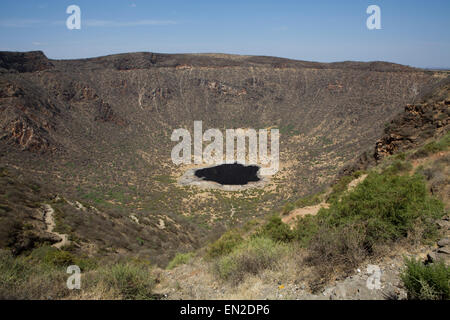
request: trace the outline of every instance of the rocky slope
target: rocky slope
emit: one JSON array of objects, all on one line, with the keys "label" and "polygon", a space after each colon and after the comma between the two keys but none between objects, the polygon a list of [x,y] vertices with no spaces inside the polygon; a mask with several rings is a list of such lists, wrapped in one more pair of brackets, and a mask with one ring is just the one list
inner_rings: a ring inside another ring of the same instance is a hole
[{"label": "rocky slope", "polygon": [[412,104],[407,104],[404,108],[403,112],[398,113],[390,122],[386,124],[383,135],[378,139],[374,148],[361,154],[357,160],[344,167],[340,172],[340,176],[348,174],[357,170],[364,170],[380,161],[388,156],[416,148],[420,145],[422,145],[428,140],[441,137],[449,131],[450,123],[450,78],[446,77],[430,88],[427,88],[421,95],[416,98],[416,103]]}]

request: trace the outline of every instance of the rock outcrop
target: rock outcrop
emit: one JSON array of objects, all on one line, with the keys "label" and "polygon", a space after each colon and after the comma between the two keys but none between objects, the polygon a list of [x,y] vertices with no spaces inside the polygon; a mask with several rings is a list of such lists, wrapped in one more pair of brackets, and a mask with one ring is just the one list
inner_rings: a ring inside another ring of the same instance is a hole
[{"label": "rock outcrop", "polygon": [[438,261],[445,261],[443,262],[450,266],[450,216],[446,216],[441,219],[437,221],[437,223],[443,235],[443,237],[438,241],[435,249],[427,255],[426,263],[430,263]]},{"label": "rock outcrop", "polygon": [[341,170],[338,176],[348,175],[358,170],[364,170],[376,164],[387,156],[412,149],[424,144],[428,139],[442,137],[450,128],[450,77],[447,77],[421,95],[420,102],[406,105],[404,111],[395,116],[393,120],[386,125],[385,131],[382,137],[376,141],[375,148],[364,152],[355,160]]},{"label": "rock outcrop", "polygon": [[[389,155],[406,150],[414,148],[422,144],[428,139],[434,137],[438,137],[447,132],[450,124],[450,98],[445,100],[430,102],[426,102],[421,104],[407,105],[404,112],[391,122],[386,130],[386,134],[380,139],[376,143],[374,158],[378,161]],[[450,94],[450,85],[448,85],[449,91]]]},{"label": "rock outcrop", "polygon": [[31,52],[0,52],[0,72],[17,72],[21,73],[41,71],[49,69],[53,67],[53,65],[47,58],[42,51],[33,51]]}]

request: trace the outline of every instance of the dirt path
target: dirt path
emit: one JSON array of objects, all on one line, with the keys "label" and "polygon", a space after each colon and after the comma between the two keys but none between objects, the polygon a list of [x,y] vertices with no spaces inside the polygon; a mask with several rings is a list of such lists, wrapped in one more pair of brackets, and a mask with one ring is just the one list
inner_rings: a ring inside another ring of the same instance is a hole
[{"label": "dirt path", "polygon": [[319,204],[313,206],[309,206],[295,209],[292,211],[287,215],[282,218],[282,221],[287,224],[292,225],[295,223],[297,217],[302,217],[306,215],[316,215],[321,208],[328,208],[329,204],[323,201]]},{"label": "dirt path", "polygon": [[360,183],[366,179],[367,175],[368,174],[363,174],[358,178],[351,181],[348,185],[347,191],[350,191],[354,189]]},{"label": "dirt path", "polygon": [[[296,221],[297,217],[303,217],[306,215],[316,215],[321,208],[325,208],[325,209],[329,208],[329,204],[324,201],[318,204],[313,206],[309,206],[301,208],[297,208],[293,210],[286,216],[282,217],[282,221],[292,227]],[[351,181],[348,186],[347,190],[349,191],[353,189],[367,177],[366,173],[358,178]]]},{"label": "dirt path", "polygon": [[43,212],[44,216],[44,220],[47,226],[47,230],[46,231],[57,236],[62,240],[58,242],[53,244],[52,246],[58,248],[58,249],[62,247],[70,244],[70,242],[68,239],[68,235],[66,234],[61,234],[57,232],[53,231],[56,225],[53,215],[54,215],[54,210],[50,205],[46,204],[44,204]]}]

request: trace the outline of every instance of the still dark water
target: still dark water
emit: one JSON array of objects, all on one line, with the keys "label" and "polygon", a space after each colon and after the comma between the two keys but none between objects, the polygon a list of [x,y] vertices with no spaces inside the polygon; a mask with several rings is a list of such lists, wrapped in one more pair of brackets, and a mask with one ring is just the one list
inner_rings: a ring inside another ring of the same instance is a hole
[{"label": "still dark water", "polygon": [[245,185],[249,182],[256,182],[260,180],[257,174],[260,167],[255,165],[245,166],[241,164],[235,163],[233,164],[224,164],[212,167],[207,168],[199,169],[195,171],[195,176],[202,178],[207,181],[213,181],[219,183],[223,185]]}]

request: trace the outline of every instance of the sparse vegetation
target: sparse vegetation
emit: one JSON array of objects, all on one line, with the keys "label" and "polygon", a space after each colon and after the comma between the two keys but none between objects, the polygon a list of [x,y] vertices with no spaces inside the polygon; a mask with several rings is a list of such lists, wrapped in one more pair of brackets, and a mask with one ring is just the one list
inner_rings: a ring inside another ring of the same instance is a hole
[{"label": "sparse vegetation", "polygon": [[213,243],[208,246],[207,251],[207,256],[210,258],[215,258],[231,253],[233,249],[243,241],[242,237],[237,230],[230,230],[222,235],[220,238]]},{"label": "sparse vegetation", "polygon": [[300,208],[308,206],[312,206],[318,204],[322,201],[323,194],[321,193],[317,193],[303,198],[298,199],[295,203],[295,207]]},{"label": "sparse vegetation", "polygon": [[437,141],[433,141],[425,145],[417,150],[413,155],[416,158],[420,158],[428,156],[428,155],[447,150],[450,145],[450,132],[447,132],[442,138]]},{"label": "sparse vegetation", "polygon": [[266,237],[254,237],[238,245],[232,252],[216,260],[214,264],[214,271],[221,279],[228,280],[234,283],[236,283],[242,280],[246,274],[252,274],[254,275],[268,268],[277,268],[278,263],[280,258],[287,252],[288,248],[286,245],[280,242],[276,242]]},{"label": "sparse vegetation", "polygon": [[[341,200],[333,203],[329,209],[322,209],[317,216],[317,220],[320,225],[327,225],[334,228],[356,224],[363,224],[366,229],[365,245],[370,249],[376,243],[380,241],[391,241],[406,237],[407,233],[412,229],[417,220],[428,227],[425,237],[431,236],[435,230],[431,221],[443,215],[443,204],[428,195],[423,178],[418,175],[406,176],[391,175],[389,171],[381,174],[372,171],[367,178],[350,193],[342,196]],[[304,227],[303,221],[298,227]]]},{"label": "sparse vegetation", "polygon": [[[399,170],[388,170],[382,173],[371,172],[366,179],[352,191],[342,195],[339,201],[334,201],[328,209],[321,209],[317,215],[303,218],[299,221],[295,232],[297,241],[309,248],[311,253],[309,259],[310,263],[323,269],[340,267],[348,271],[356,266],[368,256],[377,254],[377,248],[383,245],[406,238],[418,225],[422,229],[420,235],[422,240],[429,239],[436,235],[437,229],[433,221],[443,215],[443,207],[442,203],[428,194],[423,177],[418,175],[397,175]],[[323,274],[328,270],[321,270]]]},{"label": "sparse vegetation", "polygon": [[287,242],[291,241],[294,237],[294,235],[287,224],[283,223],[280,217],[274,214],[269,220],[259,231],[256,235],[269,238],[277,242]]},{"label": "sparse vegetation", "polygon": [[169,270],[174,268],[180,265],[188,263],[193,257],[195,255],[192,253],[177,253],[174,258],[170,261],[167,267]]},{"label": "sparse vegetation", "polygon": [[[424,178],[418,174],[409,175],[411,165],[407,162],[396,158],[381,172],[371,171],[363,181],[351,190],[347,191],[349,182],[360,176],[362,172],[356,172],[352,176],[344,177],[333,187],[331,194],[331,204],[328,209],[322,208],[316,216],[308,215],[299,219],[296,229],[292,230],[276,215],[271,217],[249,239],[243,239],[237,231],[227,233],[209,248],[209,256],[213,257],[215,273],[222,279],[238,282],[247,273],[255,274],[271,266],[266,262],[281,252],[280,245],[284,248],[294,248],[297,242],[309,252],[306,262],[316,268],[322,282],[339,270],[347,273],[352,270],[368,257],[378,255],[382,247],[400,240],[406,240],[411,234],[419,234],[419,241],[430,239],[436,235],[437,229],[434,221],[443,215],[443,204],[428,194]],[[318,194],[301,200],[301,204],[317,203],[323,195]],[[420,226],[420,233],[414,230]]]},{"label": "sparse vegetation", "polygon": [[337,201],[342,194],[347,190],[348,185],[353,179],[357,178],[359,173],[355,173],[354,175],[346,176],[341,177],[332,187],[332,189],[329,195],[328,194],[327,202],[330,203]]},{"label": "sparse vegetation", "polygon": [[443,261],[425,265],[420,261],[413,259],[405,259],[405,269],[402,274],[401,278],[407,290],[408,296],[409,299],[418,300],[450,300],[450,267],[445,265]]},{"label": "sparse vegetation", "polygon": [[282,214],[285,215],[289,213],[293,210],[295,209],[295,205],[293,203],[289,203],[289,202],[285,204],[282,209]]},{"label": "sparse vegetation", "polygon": [[384,169],[385,174],[395,175],[404,173],[408,173],[412,168],[412,164],[408,161],[405,161],[397,158]]},{"label": "sparse vegetation", "polygon": [[[64,251],[49,247],[40,247],[28,255],[14,256],[7,250],[0,250],[0,298],[5,299],[57,299],[82,297],[88,299],[104,298],[117,299],[154,299],[152,291],[155,283],[151,266],[145,263],[130,261],[125,263],[121,262],[113,264],[106,262],[100,267],[90,259],[82,258]],[[72,264],[78,265],[84,274],[82,282],[82,291],[67,289],[66,284],[67,276],[66,267]]]},{"label": "sparse vegetation", "polygon": [[118,292],[123,299],[129,299],[148,300],[153,298],[152,292],[155,282],[150,272],[150,268],[146,265],[127,263],[119,263],[105,267],[99,271],[100,275],[100,280],[106,285],[108,289]]}]

